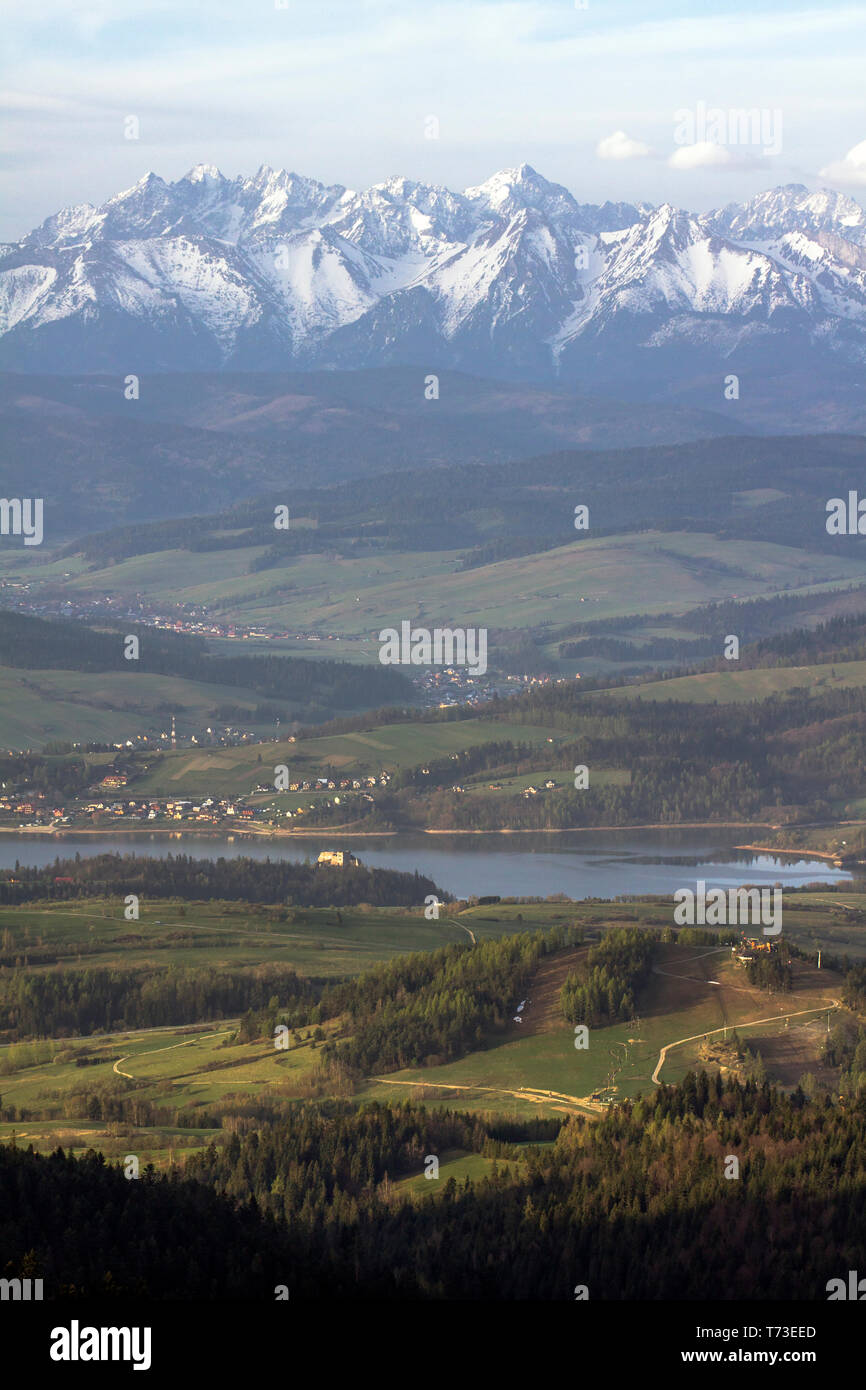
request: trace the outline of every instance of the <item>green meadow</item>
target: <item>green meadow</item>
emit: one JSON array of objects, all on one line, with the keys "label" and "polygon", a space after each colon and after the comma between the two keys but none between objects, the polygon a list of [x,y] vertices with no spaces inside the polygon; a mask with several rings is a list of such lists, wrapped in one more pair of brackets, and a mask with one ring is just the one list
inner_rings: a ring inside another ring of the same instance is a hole
[{"label": "green meadow", "polygon": [[206,794],[240,794],[250,792],[258,781],[272,780],[274,765],[287,765],[291,780],[309,780],[330,768],[337,776],[356,777],[415,767],[429,759],[436,759],[488,742],[511,741],[536,745],[561,743],[565,738],[560,730],[474,719],[439,723],[399,723],[372,730],[307,738],[293,742],[282,740],[262,746],[242,745],[237,747],[162,753],[135,786],[138,792],[164,796]]},{"label": "green meadow", "polygon": [[[727,947],[709,953],[707,948],[659,947],[658,964],[672,974],[654,974],[639,1004],[639,1021],[590,1030],[588,1048],[576,1048],[574,1030],[563,1020],[523,1037],[523,1025],[512,1024],[506,1037],[494,1040],[489,1047],[445,1065],[400,1071],[372,1081],[362,1094],[377,1099],[426,1095],[459,1108],[495,1112],[522,1101],[520,1090],[533,1093],[521,1106],[521,1112],[552,1113],[561,1108],[591,1109],[594,1095],[606,1101],[649,1093],[654,1087],[652,1078],[662,1047],[681,1039],[695,1039],[669,1051],[659,1079],[676,1082],[701,1062],[702,1035],[737,1029],[744,1045],[759,1051],[761,1040],[804,1024],[814,1025],[808,1044],[815,1053],[822,1042],[825,1017],[840,986],[839,975],[806,971],[792,994],[770,996],[747,987],[743,966],[733,960]],[[786,1030],[785,1018],[808,1009],[807,1019],[792,1019]],[[778,1022],[749,1027],[752,1020],[776,1017]],[[524,1011],[528,1026],[532,1027],[534,999]]]},{"label": "green meadow", "polygon": [[61,670],[29,670],[0,666],[0,746],[14,748],[38,747],[54,740],[89,742],[122,741],[144,732],[155,735],[169,730],[172,711],[182,721],[198,728],[210,721],[216,709],[226,704],[252,712],[262,703],[262,697],[235,687],[202,683],[176,677],[133,671],[91,673]]},{"label": "green meadow", "polygon": [[[160,966],[239,968],[265,963],[285,964],[306,975],[337,977],[354,976],[377,962],[415,950],[431,950],[468,939],[465,932],[443,915],[439,922],[426,920],[421,909],[412,914],[401,909],[368,908],[336,910],[289,908],[289,921],[279,921],[280,906],[255,908],[241,903],[142,901],[139,921],[124,920],[122,900],[91,899],[62,906],[0,908],[0,938],[25,961],[29,947],[63,948],[62,964],[66,967],[150,968]],[[505,934],[514,928],[505,920],[491,935]]]},{"label": "green meadow", "polygon": [[[817,1066],[827,1018],[840,992],[840,975],[799,966],[793,994],[769,996],[749,986],[743,969],[725,949],[661,945],[653,974],[638,1003],[638,1019],[590,1031],[588,1048],[575,1048],[575,1031],[559,1013],[559,990],[573,956],[549,957],[528,987],[524,1022],[491,1037],[484,1047],[448,1064],[371,1076],[354,1090],[355,1099],[389,1101],[404,1097],[432,1105],[514,1117],[600,1112],[610,1101],[649,1092],[662,1047],[690,1039],[669,1051],[660,1079],[675,1082],[694,1066],[706,1064],[704,1034],[737,1028],[742,1043],[775,1059],[787,1085]],[[236,1017],[211,1022],[0,1045],[0,1098],[18,1110],[18,1119],[0,1124],[0,1137],[39,1148],[99,1146],[110,1158],[136,1154],[141,1162],[180,1163],[186,1153],[220,1134],[223,1116],[242,1113],[246,1104],[283,1106],[322,1093],[318,1069],[322,1039],[303,1026],[285,1052],[267,1038],[241,1044]],[[279,922],[276,910],[236,904],[146,903],[139,922],[125,922],[121,904],[108,901],[0,909],[0,941],[32,970],[176,966],[230,968],[282,963],[306,975],[344,977],[408,951],[468,941],[468,928],[478,940],[568,923],[585,926],[590,935],[625,924],[668,925],[672,906],[661,899],[626,903],[570,902],[481,904],[433,923],[414,913],[385,910],[333,910],[290,909],[291,921]],[[861,927],[839,920],[836,894],[794,895],[786,906],[786,935],[804,940],[830,922],[863,948]],[[156,1107],[139,1122],[89,1119],[86,1098],[95,1092]],[[443,1162],[441,1176],[476,1177],[487,1165],[457,1154]],[[39,966],[35,957],[43,950],[56,950],[58,964]],[[345,1019],[322,1024],[324,1035],[345,1034]],[[847,905],[866,907],[866,895],[844,894]],[[721,1053],[710,1056],[710,1064],[725,1064]]]},{"label": "green meadow", "polygon": [[[456,569],[462,551],[386,552],[372,556],[302,555],[276,567],[250,573],[248,565],[262,553],[261,547],[222,551],[166,551],[125,559],[106,569],[60,561],[70,595],[145,594],[154,604],[206,604],[215,614],[281,631],[324,630],[361,642],[369,660],[375,660],[377,631],[407,618],[430,626],[478,624],[495,629],[531,628],[542,631],[546,624],[638,614],[652,615],[716,600],[838,587],[865,577],[866,563],[765,542],[758,548],[747,540],[723,540],[709,534],[646,531],[637,534],[588,538],[541,553],[503,560],[466,571]],[[25,562],[17,555],[13,566],[32,584],[58,581],[58,562]]]},{"label": "green meadow", "polygon": [[859,687],[866,683],[866,661],[820,663],[799,667],[777,667],[702,673],[647,683],[636,689],[621,687],[604,693],[615,699],[671,700],[698,703],[739,703],[763,699],[795,689],[806,689],[817,695],[839,689]]}]

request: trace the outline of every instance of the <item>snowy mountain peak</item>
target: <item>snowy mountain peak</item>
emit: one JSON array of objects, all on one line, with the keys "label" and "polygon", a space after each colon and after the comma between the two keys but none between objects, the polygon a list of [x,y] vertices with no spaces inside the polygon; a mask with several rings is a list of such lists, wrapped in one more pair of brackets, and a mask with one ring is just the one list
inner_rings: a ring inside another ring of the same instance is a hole
[{"label": "snowy mountain peak", "polygon": [[220,170],[212,164],[200,163],[190,169],[181,181],[196,184],[222,183],[226,181]]},{"label": "snowy mountain peak", "polygon": [[811,193],[803,184],[788,184],[760,193],[745,204],[734,204],[707,214],[704,222],[724,234],[754,242],[767,242],[796,231],[824,231],[843,235],[860,244],[866,244],[866,213],[854,199],[843,193],[824,189]]},{"label": "snowy mountain peak", "polygon": [[170,186],[159,176],[151,170],[144,175],[133,185],[117,193],[105,203],[99,211],[107,213],[111,210],[136,201],[143,206],[151,202],[161,201]]},{"label": "snowy mountain peak", "polygon": [[677,208],[667,202],[657,206],[648,215],[646,221],[647,228],[660,234],[668,230],[680,214]]},{"label": "snowy mountain peak", "polygon": [[650,212],[645,219],[634,224],[631,230],[632,238],[641,240],[650,246],[658,247],[663,243],[674,250],[680,249],[704,238],[706,234],[697,219],[687,212],[676,208],[671,203],[665,203]]},{"label": "snowy mountain peak", "polygon": [[409,201],[419,188],[419,184],[403,175],[395,175],[373,186],[369,192],[381,192],[392,198]]},{"label": "snowy mountain peak", "polygon": [[152,172],[96,208],[87,203],[60,211],[15,245],[0,248],[0,365],[23,370],[116,370],[120,360],[151,369],[355,367],[425,361],[497,374],[583,373],[612,357],[617,372],[630,363],[727,359],[746,343],[750,352],[777,352],[785,334],[803,351],[854,364],[866,363],[866,213],[851,197],[791,183],[700,217],[671,205],[579,204],[569,191],[523,162],[461,192],[396,175],[358,192],[264,164],[250,177],[225,178],[215,166],[201,163],[171,184]]},{"label": "snowy mountain peak", "polygon": [[573,206],[577,206],[571,194],[562,186],[549,181],[542,176],[529,164],[524,163],[517,167],[498,171],[483,183],[465,190],[465,197],[472,202],[482,203],[495,211],[515,202],[534,206],[551,199],[563,199]]},{"label": "snowy mountain peak", "polygon": [[151,191],[157,188],[163,188],[167,186],[164,180],[153,171],[148,171],[130,188],[121,192],[108,201],[112,203],[122,200],[133,193]]}]

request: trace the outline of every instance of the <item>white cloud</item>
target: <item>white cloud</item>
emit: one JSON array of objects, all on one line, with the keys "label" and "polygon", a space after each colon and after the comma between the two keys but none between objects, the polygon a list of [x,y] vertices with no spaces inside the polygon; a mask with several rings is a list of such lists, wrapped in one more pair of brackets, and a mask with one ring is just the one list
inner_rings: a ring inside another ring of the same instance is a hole
[{"label": "white cloud", "polygon": [[654,158],[654,152],[651,147],[640,141],[631,138],[621,129],[600,140],[596,149],[597,156],[602,159],[621,161],[635,159]]},{"label": "white cloud", "polygon": [[833,162],[820,170],[819,177],[831,183],[852,186],[866,186],[866,139],[849,150],[842,160]]},{"label": "white cloud", "polygon": [[733,155],[729,148],[721,144],[709,141],[703,141],[679,147],[668,159],[668,166],[674,169],[687,170],[709,168],[735,170],[754,169],[755,161],[743,154]]}]

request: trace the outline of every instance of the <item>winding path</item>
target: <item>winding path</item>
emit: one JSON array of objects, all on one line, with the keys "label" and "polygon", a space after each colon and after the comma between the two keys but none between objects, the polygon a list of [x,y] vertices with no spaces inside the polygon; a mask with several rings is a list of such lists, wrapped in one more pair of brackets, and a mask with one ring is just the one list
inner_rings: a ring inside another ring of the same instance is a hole
[{"label": "winding path", "polygon": [[833,1011],[841,1007],[840,1001],[834,999],[830,1004],[815,1008],[789,1013],[783,1013],[760,1019],[747,1022],[740,1022],[720,1028],[705,1031],[669,1043],[662,1047],[651,1079],[654,1084],[660,1085],[659,1074],[664,1064],[668,1051],[687,1042],[704,1039],[720,1032],[727,1032],[729,1027],[732,1031],[773,1022],[778,1023],[784,1018],[800,1017],[809,1014],[820,1014]]},{"label": "winding path", "polygon": [[468,933],[473,945],[477,945],[476,937],[473,931],[464,924],[461,923],[452,918],[446,918],[445,921]]},{"label": "winding path", "polygon": [[223,1035],[235,1031],[234,1027],[209,1034],[198,1034],[194,1037],[162,1048],[154,1049],[132,1054],[127,1054],[116,1061],[113,1067],[115,1073],[127,1079],[136,1079],[131,1074],[120,1069],[120,1063],[133,1057],[138,1058],[190,1045],[195,1042]]},{"label": "winding path", "polygon": [[[705,1030],[697,1034],[670,1042],[662,1047],[651,1079],[654,1084],[662,1085],[659,1076],[669,1050],[691,1041],[702,1040],[722,1032],[726,1034],[729,1029],[738,1030],[772,1022],[778,1022],[783,1018],[791,1018],[834,1011],[842,1007],[840,1001],[834,999],[829,1003],[819,1007],[793,1012],[783,1012],[767,1018],[732,1024],[727,1024],[720,1028]],[[683,975],[656,965],[652,967],[653,973],[679,979],[690,980],[702,985],[719,983],[688,975]],[[687,965],[711,955],[727,954],[728,947],[711,949],[696,956],[674,963]],[[748,988],[725,983],[725,989],[741,992],[752,992]]]}]

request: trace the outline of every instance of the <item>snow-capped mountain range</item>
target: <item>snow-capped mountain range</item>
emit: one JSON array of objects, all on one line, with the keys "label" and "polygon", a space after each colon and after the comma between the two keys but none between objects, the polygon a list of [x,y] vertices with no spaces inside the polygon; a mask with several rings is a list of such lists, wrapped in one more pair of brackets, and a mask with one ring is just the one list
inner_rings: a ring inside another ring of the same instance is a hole
[{"label": "snow-capped mountain range", "polygon": [[855,366],[866,361],[866,212],[846,195],[789,184],[707,214],[621,203],[584,204],[525,164],[459,193],[396,177],[359,193],[263,166],[252,178],[227,179],[212,166],[200,165],[170,184],[152,173],[99,207],[79,205],[52,216],[17,244],[0,247],[0,367],[48,372],[346,368],[411,364],[509,376],[593,378],[703,370],[719,364],[833,362]]}]

